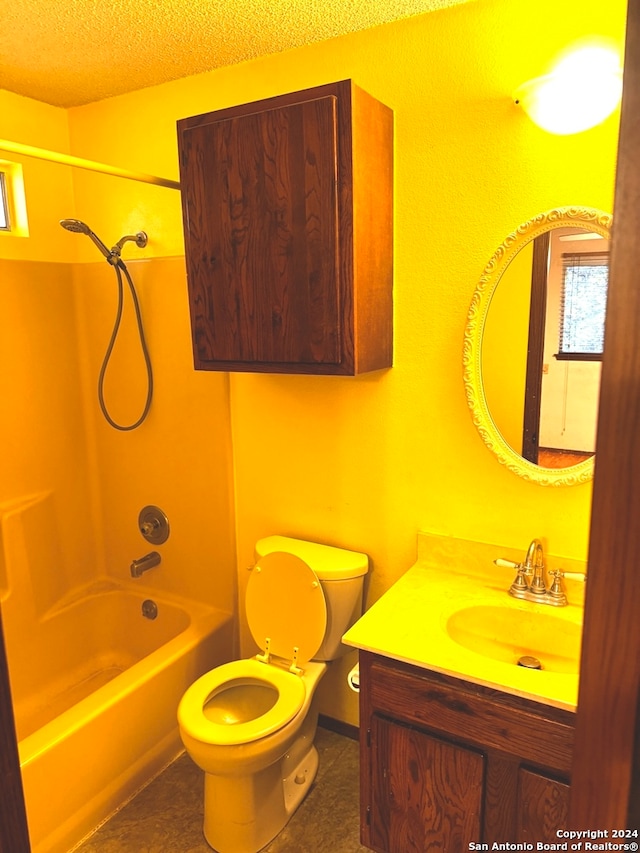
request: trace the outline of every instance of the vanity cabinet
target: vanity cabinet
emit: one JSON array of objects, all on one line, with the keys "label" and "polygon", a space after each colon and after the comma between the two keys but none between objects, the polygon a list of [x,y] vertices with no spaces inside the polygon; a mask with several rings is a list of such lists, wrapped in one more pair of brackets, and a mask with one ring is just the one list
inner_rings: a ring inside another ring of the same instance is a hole
[{"label": "vanity cabinet", "polygon": [[365,652],[360,652],[361,843],[379,853],[410,853],[437,849],[453,853],[491,848],[493,842],[559,843],[555,830],[566,827],[575,714]]},{"label": "vanity cabinet", "polygon": [[347,80],[183,119],[177,123],[186,260],[195,368],[199,369],[351,375],[392,366],[392,259],[393,111]]}]

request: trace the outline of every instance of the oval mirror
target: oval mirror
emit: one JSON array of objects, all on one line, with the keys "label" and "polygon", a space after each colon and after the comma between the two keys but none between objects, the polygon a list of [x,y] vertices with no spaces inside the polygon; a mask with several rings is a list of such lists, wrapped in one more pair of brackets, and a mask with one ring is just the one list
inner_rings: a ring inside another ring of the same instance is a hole
[{"label": "oval mirror", "polygon": [[466,397],[475,424],[489,449],[515,474],[542,485],[574,485],[592,478],[606,298],[611,216],[595,209],[567,207],[545,212],[523,224],[499,246],[484,271],[473,296],[465,330],[463,358]]}]

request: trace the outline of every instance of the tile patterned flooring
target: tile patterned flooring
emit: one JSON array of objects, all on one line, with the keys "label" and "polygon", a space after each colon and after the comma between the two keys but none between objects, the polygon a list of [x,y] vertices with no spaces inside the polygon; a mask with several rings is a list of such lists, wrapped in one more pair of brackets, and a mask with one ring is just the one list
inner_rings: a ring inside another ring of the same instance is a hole
[{"label": "tile patterned flooring", "polygon": [[[73,853],[213,853],[202,835],[202,773],[187,755],[183,754],[79,846]],[[315,741],[320,757],[318,775],[308,795],[282,832],[264,849],[263,853],[364,853],[369,849],[359,844],[359,758],[357,742],[320,727]]]}]

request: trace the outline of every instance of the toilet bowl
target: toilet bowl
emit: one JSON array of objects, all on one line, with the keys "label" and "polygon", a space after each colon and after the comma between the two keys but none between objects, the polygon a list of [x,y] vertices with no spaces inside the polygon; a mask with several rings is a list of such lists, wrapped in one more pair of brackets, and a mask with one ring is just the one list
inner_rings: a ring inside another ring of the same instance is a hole
[{"label": "toilet bowl", "polygon": [[365,554],[275,535],[259,541],[256,546],[257,561],[246,585],[245,608],[250,631],[262,651],[255,657],[223,664],[202,676],[185,692],[178,709],[179,732],[186,750],[205,774],[204,836],[217,853],[256,853],[281,831],[308,791],[316,775],[319,757],[313,743],[317,726],[316,689],[329,663],[345,651],[339,638],[361,614],[363,581],[369,565]]}]

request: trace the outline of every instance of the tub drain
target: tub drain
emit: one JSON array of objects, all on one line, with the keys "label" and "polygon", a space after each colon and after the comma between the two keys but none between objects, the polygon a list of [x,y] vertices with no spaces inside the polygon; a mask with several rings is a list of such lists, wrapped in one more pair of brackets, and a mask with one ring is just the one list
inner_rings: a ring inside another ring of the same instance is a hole
[{"label": "tub drain", "polygon": [[528,655],[524,655],[518,659],[517,664],[519,666],[526,668],[538,670],[542,670],[543,668],[540,660],[533,656]]},{"label": "tub drain", "polygon": [[151,599],[143,600],[142,607],[142,614],[144,617],[152,620],[156,618],[158,614],[158,608],[155,602]]}]

